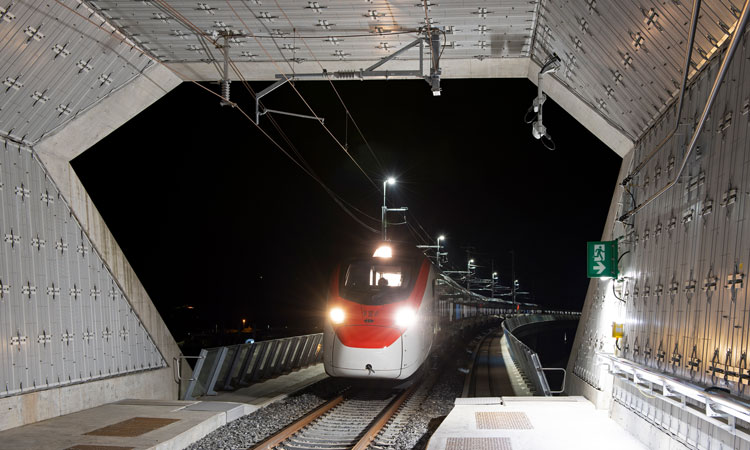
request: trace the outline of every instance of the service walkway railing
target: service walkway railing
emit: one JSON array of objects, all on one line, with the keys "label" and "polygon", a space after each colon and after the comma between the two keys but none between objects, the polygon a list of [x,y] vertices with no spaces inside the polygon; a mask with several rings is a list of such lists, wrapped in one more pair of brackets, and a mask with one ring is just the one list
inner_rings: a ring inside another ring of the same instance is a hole
[{"label": "service walkway railing", "polygon": [[[518,315],[504,320],[502,325],[504,334],[512,359],[533,385],[537,393],[546,396],[563,392],[565,388],[566,372],[565,368],[547,368],[543,367],[537,353],[513,335],[513,331],[523,326],[538,323],[562,320],[575,320],[580,317],[580,313],[571,313],[567,313]],[[559,390],[551,390],[545,372],[548,371],[562,371],[563,375],[562,386]]]},{"label": "service walkway railing", "polygon": [[[322,361],[322,333],[264,341],[205,349],[200,352],[191,378],[188,383],[183,399],[190,400],[206,395],[217,395],[216,390],[234,390],[252,383],[314,364]],[[179,367],[178,360],[174,366]],[[180,378],[179,372],[175,377]]]}]

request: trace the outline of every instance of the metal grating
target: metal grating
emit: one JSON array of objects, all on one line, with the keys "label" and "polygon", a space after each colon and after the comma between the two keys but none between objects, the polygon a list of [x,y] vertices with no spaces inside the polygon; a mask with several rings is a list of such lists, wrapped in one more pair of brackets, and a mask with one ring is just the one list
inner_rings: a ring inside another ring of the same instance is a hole
[{"label": "metal grating", "polygon": [[477,428],[480,429],[509,429],[507,430],[534,429],[526,413],[520,412],[476,412],[475,415]]},{"label": "metal grating", "polygon": [[109,446],[105,445],[90,445],[81,444],[71,447],[64,449],[66,450],[132,450],[136,447]]},{"label": "metal grating", "polygon": [[449,437],[447,440],[445,450],[512,450],[511,442],[510,438],[504,437],[477,438],[473,437],[465,438]]},{"label": "metal grating", "polygon": [[180,420],[180,419],[136,417],[130,419],[85,433],[86,435],[99,436],[133,437],[142,435]]}]

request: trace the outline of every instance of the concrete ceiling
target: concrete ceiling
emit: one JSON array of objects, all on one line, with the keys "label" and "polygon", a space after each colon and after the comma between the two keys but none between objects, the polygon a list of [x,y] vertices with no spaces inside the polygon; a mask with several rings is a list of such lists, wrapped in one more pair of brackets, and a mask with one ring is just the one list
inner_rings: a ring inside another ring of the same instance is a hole
[{"label": "concrete ceiling", "polygon": [[[500,2],[449,0],[317,0],[90,1],[58,0],[43,3],[25,0],[0,6],[0,77],[6,90],[0,92],[0,134],[23,143],[36,143],[72,118],[98,104],[155,66],[167,69],[183,80],[220,80],[222,53],[214,44],[223,42],[222,34],[230,34],[229,57],[246,80],[276,79],[277,74],[332,72],[362,69],[410,43],[427,27],[439,30],[441,42],[440,66],[445,78],[524,77],[536,82],[540,63],[555,51],[562,60],[562,66],[545,87],[549,95],[621,156],[626,153],[673,101],[679,89],[692,4],[683,0],[647,1],[581,1],[517,0]],[[736,0],[704,0],[691,64],[693,75],[715,54],[733,30],[742,5]],[[418,68],[419,48],[415,46],[381,68],[392,70]],[[429,73],[429,47],[425,47],[425,74]]]}]

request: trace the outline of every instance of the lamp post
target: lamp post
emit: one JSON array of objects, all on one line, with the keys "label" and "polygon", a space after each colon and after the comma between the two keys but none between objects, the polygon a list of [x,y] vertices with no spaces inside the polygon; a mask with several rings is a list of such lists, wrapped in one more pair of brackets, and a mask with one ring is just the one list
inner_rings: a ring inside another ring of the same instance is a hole
[{"label": "lamp post", "polygon": [[474,263],[474,259],[469,259],[467,263],[467,277],[466,281],[467,285],[467,288],[470,292],[471,288],[471,280],[473,276],[472,268],[473,270],[477,267]]},{"label": "lamp post", "polygon": [[396,179],[393,177],[388,177],[383,183],[383,204],[381,210],[381,215],[382,233],[383,241],[387,241],[387,214],[389,211],[398,212],[404,212],[408,211],[408,207],[392,208],[388,208],[387,205],[387,196],[386,198],[387,186],[388,184],[392,185],[396,183]]},{"label": "lamp post", "polygon": [[[437,249],[436,256],[436,263],[439,269],[441,269],[441,262],[440,257],[448,254],[440,252],[440,241],[445,239],[445,235],[440,235],[437,239],[437,245],[417,245],[417,248],[424,249]],[[387,210],[393,210],[392,208]]]},{"label": "lamp post", "polygon": [[442,268],[441,267],[441,257],[440,244],[441,240],[445,240],[445,236],[444,235],[440,235],[437,239],[437,251],[436,256],[438,269]]},{"label": "lamp post", "polygon": [[386,198],[387,186],[389,184],[393,185],[396,181],[394,177],[390,177],[383,181],[383,203],[381,211],[381,217],[382,231],[383,241],[387,241],[387,222],[386,220],[388,208],[387,207],[387,202]]},{"label": "lamp post", "polygon": [[512,258],[512,267],[511,265],[512,271],[511,275],[512,283],[512,298],[514,306],[517,306],[516,296],[517,286],[517,281],[515,277],[515,254],[513,250],[510,251]]}]

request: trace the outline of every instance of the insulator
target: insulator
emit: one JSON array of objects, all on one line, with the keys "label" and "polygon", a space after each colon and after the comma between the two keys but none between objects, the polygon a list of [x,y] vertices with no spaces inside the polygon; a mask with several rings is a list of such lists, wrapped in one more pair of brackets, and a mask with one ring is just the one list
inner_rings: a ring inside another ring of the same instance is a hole
[{"label": "insulator", "polygon": [[338,71],[333,74],[337,78],[346,79],[350,79],[355,78],[357,72],[353,71]]},{"label": "insulator", "polygon": [[222,96],[225,100],[223,101],[229,102],[230,100],[230,90],[231,82],[228,80],[222,80]]}]

